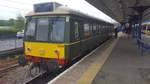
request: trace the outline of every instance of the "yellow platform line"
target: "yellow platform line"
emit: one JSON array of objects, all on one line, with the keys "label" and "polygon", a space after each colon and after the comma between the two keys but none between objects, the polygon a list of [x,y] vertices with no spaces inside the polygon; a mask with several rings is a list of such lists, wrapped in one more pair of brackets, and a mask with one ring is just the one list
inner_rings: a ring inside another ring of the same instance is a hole
[{"label": "yellow platform line", "polygon": [[112,51],[119,39],[115,39],[109,47],[101,54],[100,55],[98,58],[89,68],[81,77],[77,82],[77,84],[91,84],[96,75],[102,68],[102,67],[107,59],[110,55]]}]

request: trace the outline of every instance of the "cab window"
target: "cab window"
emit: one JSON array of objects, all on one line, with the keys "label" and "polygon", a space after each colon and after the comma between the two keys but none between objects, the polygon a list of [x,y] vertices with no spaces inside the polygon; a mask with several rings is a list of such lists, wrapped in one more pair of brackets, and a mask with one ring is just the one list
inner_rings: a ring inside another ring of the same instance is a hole
[{"label": "cab window", "polygon": [[64,37],[65,25],[65,18],[63,18],[57,17],[59,18],[50,18],[50,25],[51,29],[50,36],[50,40],[54,42],[60,42],[64,41]]},{"label": "cab window", "polygon": [[34,38],[35,33],[36,21],[35,19],[30,19],[32,20],[28,20],[27,24],[26,28],[27,26],[25,34],[26,35],[25,39],[29,40],[33,40]]},{"label": "cab window", "polygon": [[49,27],[49,25],[48,18],[39,18],[37,21],[37,25],[36,38],[37,41],[48,41],[48,35],[49,31],[48,33]]}]

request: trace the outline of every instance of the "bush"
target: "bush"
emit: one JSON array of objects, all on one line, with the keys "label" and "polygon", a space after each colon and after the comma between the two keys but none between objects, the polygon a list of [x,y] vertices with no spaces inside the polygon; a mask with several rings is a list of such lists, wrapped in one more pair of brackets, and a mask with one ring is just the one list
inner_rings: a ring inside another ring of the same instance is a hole
[{"label": "bush", "polygon": [[13,33],[17,33],[15,32],[19,31],[14,28],[9,28],[7,29],[0,29],[0,34],[6,34]]}]

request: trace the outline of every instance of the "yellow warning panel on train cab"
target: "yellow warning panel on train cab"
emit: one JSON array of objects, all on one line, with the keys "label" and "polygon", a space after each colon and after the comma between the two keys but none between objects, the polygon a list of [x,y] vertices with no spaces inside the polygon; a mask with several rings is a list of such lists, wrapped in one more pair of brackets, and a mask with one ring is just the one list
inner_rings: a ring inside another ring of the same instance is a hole
[{"label": "yellow warning panel on train cab", "polygon": [[36,56],[36,57],[51,58],[64,58],[64,49],[65,51],[64,47],[65,48],[64,45],[65,44],[59,44],[45,43],[31,42],[25,42],[25,55]]}]

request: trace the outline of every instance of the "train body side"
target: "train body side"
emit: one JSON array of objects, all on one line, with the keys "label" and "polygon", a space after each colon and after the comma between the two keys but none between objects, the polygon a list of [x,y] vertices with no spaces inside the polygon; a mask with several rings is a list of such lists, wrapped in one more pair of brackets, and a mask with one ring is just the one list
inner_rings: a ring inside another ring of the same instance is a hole
[{"label": "train body side", "polygon": [[[112,37],[112,35],[113,25],[100,21],[88,18],[78,16],[70,15],[66,15],[66,19],[70,18],[69,19],[69,21],[66,20],[65,30],[64,37],[65,35],[64,41],[63,43],[59,43],[43,42],[35,42],[25,41],[24,43],[26,60],[28,61],[35,62],[39,62],[44,60],[46,62],[49,60],[53,59],[61,66],[67,65],[70,62],[78,57],[83,56],[91,51],[105,41],[111,37]],[[89,35],[85,35],[86,32],[85,31],[84,26],[85,28],[85,23],[92,27],[90,28],[89,29]],[[95,29],[94,27],[95,25]],[[110,28],[107,28],[108,27]],[[77,28],[79,29],[76,29]]]}]

